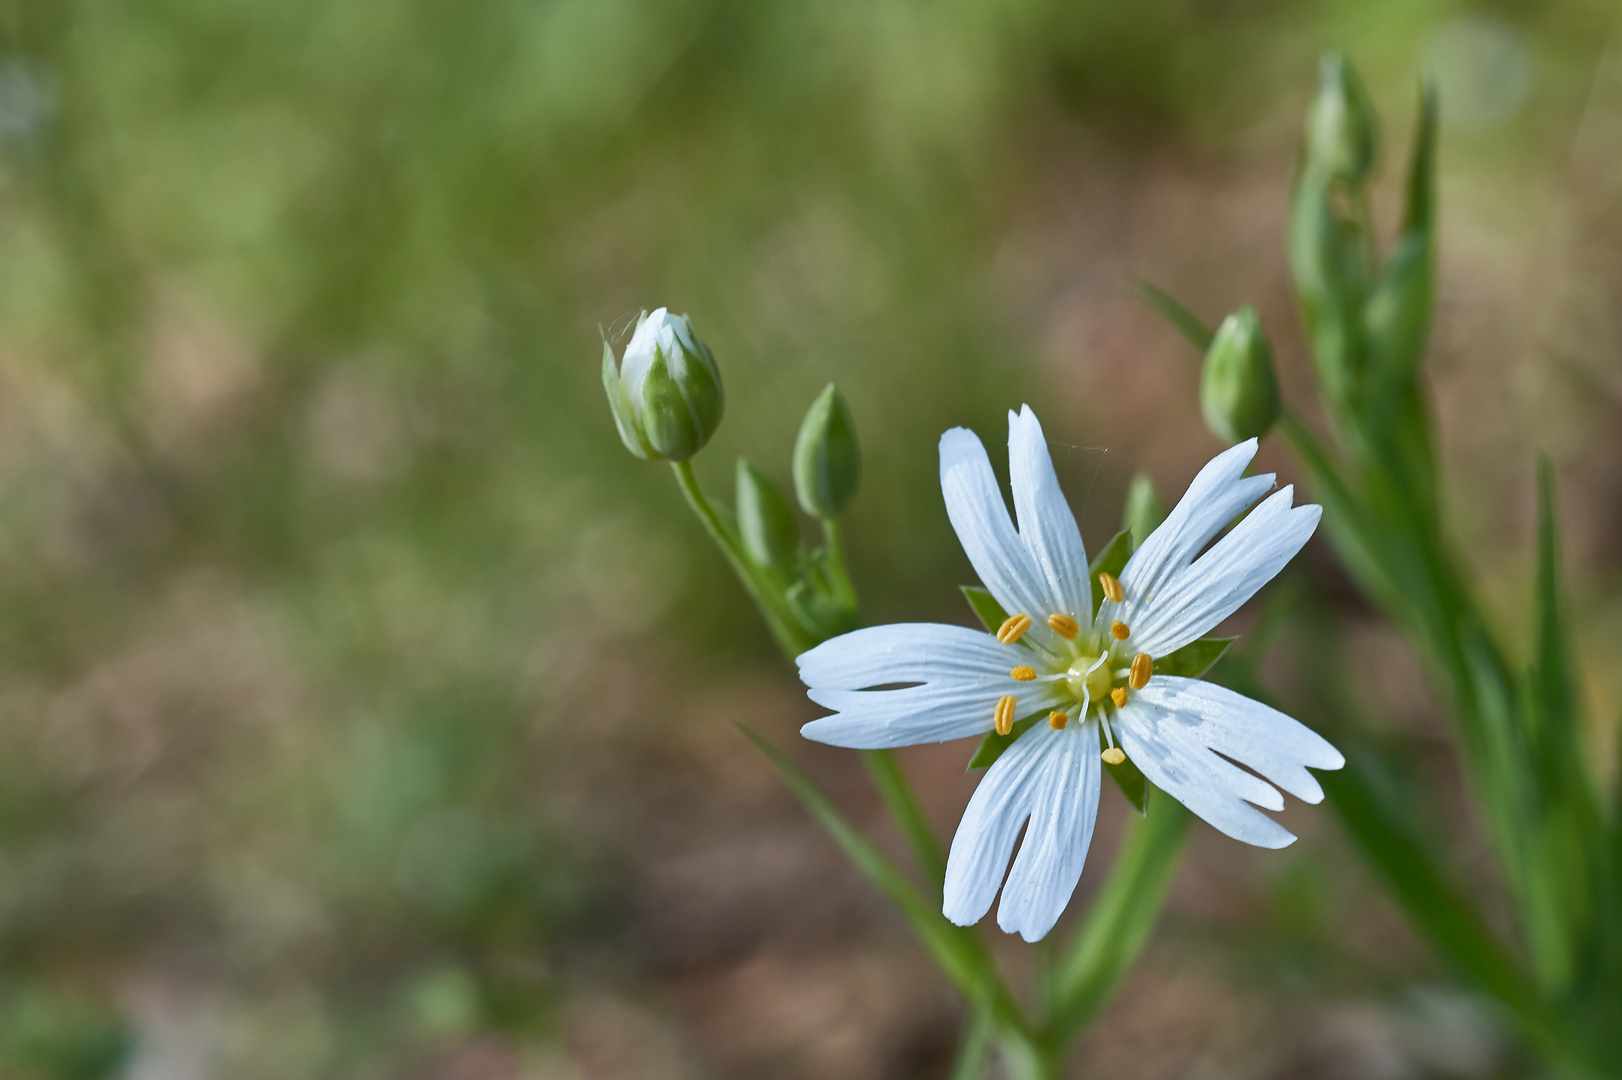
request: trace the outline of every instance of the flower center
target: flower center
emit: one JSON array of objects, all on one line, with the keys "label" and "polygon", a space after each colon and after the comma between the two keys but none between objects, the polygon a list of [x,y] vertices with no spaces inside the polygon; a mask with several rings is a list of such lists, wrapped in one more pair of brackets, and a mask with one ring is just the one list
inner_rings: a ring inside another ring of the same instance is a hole
[{"label": "flower center", "polygon": [[1100,661],[1100,657],[1083,654],[1073,661],[1067,669],[1066,685],[1077,700],[1088,699],[1094,708],[1101,704],[1109,695],[1114,679],[1110,660],[1107,655]]}]

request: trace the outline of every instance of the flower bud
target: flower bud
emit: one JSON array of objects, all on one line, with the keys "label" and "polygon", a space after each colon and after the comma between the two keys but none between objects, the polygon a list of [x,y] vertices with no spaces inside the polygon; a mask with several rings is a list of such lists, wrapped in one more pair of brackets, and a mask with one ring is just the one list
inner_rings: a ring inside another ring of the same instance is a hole
[{"label": "flower bud", "polygon": [[746,550],[752,560],[765,567],[786,571],[793,568],[800,535],[799,524],[785,497],[771,479],[745,459],[740,458],[737,463],[735,478],[735,510],[739,532]]},{"label": "flower bud", "polygon": [[616,372],[611,348],[605,341],[603,367],[604,384],[622,441],[637,457],[681,461],[690,458],[708,442],[720,423],[725,400],[718,368],[707,346],[693,332],[687,315],[670,315],[664,307],[641,317]]},{"label": "flower bud", "polygon": [[1167,511],[1157,492],[1149,475],[1140,471],[1133,476],[1129,486],[1123,511],[1123,526],[1130,530],[1134,548],[1141,546],[1148,536],[1164,521]]},{"label": "flower bud", "polygon": [[1201,379],[1200,397],[1202,412],[1209,427],[1225,442],[1232,444],[1264,435],[1277,419],[1280,409],[1280,396],[1273,369],[1271,349],[1255,309],[1247,305],[1225,319],[1206,354]]},{"label": "flower bud", "polygon": [[799,430],[793,456],[793,478],[799,502],[807,513],[820,518],[834,518],[845,509],[857,489],[860,471],[860,455],[853,419],[846,402],[831,382],[810,406]]},{"label": "flower bud", "polygon": [[1318,93],[1309,109],[1306,130],[1306,158],[1308,167],[1320,170],[1335,179],[1354,186],[1365,184],[1373,169],[1378,145],[1377,120],[1366,91],[1351,65],[1340,54],[1328,53],[1320,61],[1320,84]]}]

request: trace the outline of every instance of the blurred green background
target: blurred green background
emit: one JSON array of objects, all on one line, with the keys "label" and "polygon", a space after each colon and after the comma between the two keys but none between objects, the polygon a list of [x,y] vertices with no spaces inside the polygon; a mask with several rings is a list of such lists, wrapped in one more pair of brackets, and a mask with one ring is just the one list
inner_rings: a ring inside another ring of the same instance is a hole
[{"label": "blurred green background", "polygon": [[[1555,456],[1594,716],[1617,715],[1622,613],[1622,23],[1612,2],[1086,0],[663,0],[3,0],[0,4],[0,1078],[310,1078],[931,1077],[945,1074],[959,1009],[895,916],[848,869],[731,727],[746,721],[792,749],[860,819],[881,826],[852,756],[803,744],[794,731],[815,713],[661,468],[631,459],[616,439],[599,383],[600,338],[658,304],[689,312],[724,368],[730,410],[698,473],[721,496],[740,452],[785,482],[793,429],[817,389],[835,378],[857,414],[867,467],[848,529],[868,619],[970,619],[954,588],[971,577],[938,501],[934,440],[959,423],[1000,444],[1007,407],[1038,409],[1090,544],[1114,532],[1127,479],[1142,467],[1174,498],[1217,444],[1198,421],[1196,356],[1131,297],[1140,276],[1172,290],[1208,320],[1253,300],[1275,336],[1287,395],[1310,413],[1310,391],[1282,263],[1285,191],[1319,51],[1340,47],[1360,65],[1399,161],[1422,73],[1438,80],[1443,100],[1441,308],[1430,366],[1455,502],[1446,510],[1514,641],[1524,641],[1534,448]],[[1077,1058],[1078,1076],[1223,1078],[1517,1076],[1526,1068],[1479,1002],[1450,988],[1371,884],[1323,808],[1285,814],[1304,841],[1283,854],[1244,849],[1200,826],[1156,944]],[[1460,835],[1455,871],[1491,882],[1432,699],[1398,638],[1357,604],[1316,543],[1297,572],[1331,600],[1369,722],[1432,746],[1438,809]],[[972,787],[962,746],[904,754],[946,836]],[[1124,807],[1109,795],[1081,903],[1112,846]],[[1286,640],[1268,676],[1287,695],[1296,663]]]}]

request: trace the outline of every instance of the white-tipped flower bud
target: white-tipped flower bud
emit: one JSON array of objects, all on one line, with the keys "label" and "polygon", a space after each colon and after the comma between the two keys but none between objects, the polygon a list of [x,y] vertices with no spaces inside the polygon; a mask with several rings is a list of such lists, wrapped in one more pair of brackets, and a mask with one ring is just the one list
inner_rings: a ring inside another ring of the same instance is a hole
[{"label": "white-tipped flower bud", "polygon": [[834,518],[845,509],[857,489],[860,472],[860,455],[853,418],[847,404],[831,382],[812,404],[803,421],[797,437],[793,458],[793,477],[799,502],[808,514],[821,518]]},{"label": "white-tipped flower bud", "polygon": [[1377,119],[1366,91],[1351,65],[1339,54],[1329,53],[1320,60],[1320,89],[1309,109],[1306,131],[1306,153],[1308,166],[1354,186],[1365,183],[1373,170],[1378,146]]},{"label": "white-tipped flower bud", "polygon": [[604,342],[603,381],[623,442],[638,457],[680,461],[690,458],[704,446],[717,429],[723,413],[724,397],[718,368],[707,346],[696,336],[686,315],[670,315],[664,307],[641,317],[616,372],[612,349]]},{"label": "white-tipped flower bud", "polygon": [[1201,379],[1200,397],[1202,412],[1208,425],[1221,439],[1230,444],[1265,435],[1277,419],[1280,409],[1280,395],[1273,369],[1271,348],[1255,309],[1246,305],[1223,321],[1206,354]]}]

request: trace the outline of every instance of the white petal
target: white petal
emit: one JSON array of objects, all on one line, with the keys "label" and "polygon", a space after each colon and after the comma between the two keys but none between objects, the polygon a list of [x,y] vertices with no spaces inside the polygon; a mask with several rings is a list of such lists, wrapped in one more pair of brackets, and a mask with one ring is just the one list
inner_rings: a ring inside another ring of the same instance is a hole
[{"label": "white petal", "polygon": [[1040,722],[1027,735],[1045,758],[1037,774],[1026,833],[1003,888],[997,922],[1006,933],[1018,933],[1028,941],[1039,941],[1051,930],[1072,897],[1084,865],[1096,822],[1101,780],[1100,747],[1096,724],[1074,725],[1058,731]]},{"label": "white petal", "polygon": [[1015,718],[1024,718],[1052,708],[1068,698],[1061,682],[1015,682],[1004,672],[999,680],[976,683],[939,682],[895,690],[863,690],[811,689],[807,694],[814,702],[838,712],[803,725],[802,736],[831,745],[861,749],[891,748],[982,735],[993,730],[995,707],[1001,695],[1011,694],[1017,699]]},{"label": "white petal", "polygon": [[1009,412],[1009,446],[1010,478],[1019,535],[1029,554],[1031,565],[1040,578],[1049,604],[1043,614],[1064,613],[1086,625],[1091,615],[1091,592],[1086,551],[1075,519],[1060,487],[1039,420],[1027,404],[1019,413]]},{"label": "white petal", "polygon": [[1121,746],[1150,782],[1175,798],[1214,827],[1233,838],[1262,847],[1279,848],[1294,842],[1294,835],[1247,803],[1245,799],[1282,809],[1282,798],[1268,785],[1226,761],[1188,736],[1189,719],[1151,702],[1140,691],[1120,712],[1114,727]]},{"label": "white petal", "polygon": [[1190,565],[1169,576],[1141,602],[1140,612],[1128,624],[1132,629],[1131,648],[1157,656],[1165,656],[1210,631],[1240,607],[1289,562],[1312,535],[1320,519],[1321,507],[1310,504],[1291,508],[1293,487],[1287,486],[1263,502],[1226,535]]},{"label": "white petal", "polygon": [[924,623],[904,623],[865,628],[833,638],[801,654],[797,659],[800,677],[809,688],[857,689],[886,684],[928,682],[943,679],[972,681],[993,676],[1005,676],[1012,667],[1029,662],[1030,651],[998,642],[994,635],[960,626]]},{"label": "white petal", "polygon": [[1294,796],[1315,804],[1323,799],[1322,787],[1306,769],[1340,769],[1344,764],[1344,756],[1318,734],[1287,715],[1226,688],[1197,679],[1157,675],[1138,695],[1139,699],[1176,714],[1194,740],[1251,769]]},{"label": "white petal", "polygon": [[1034,621],[1026,637],[1038,646],[1057,652],[1060,648],[1059,639],[1045,626],[1046,615],[1051,613],[1046,584],[1035,568],[1027,548],[1015,530],[985,450],[977,436],[967,429],[955,428],[944,433],[940,441],[941,485],[949,519],[981,582],[1010,614],[1025,613]]},{"label": "white petal", "polygon": [[1127,598],[1121,605],[1104,605],[1099,614],[1103,623],[1114,617],[1135,629],[1145,614],[1145,604],[1157,596],[1168,581],[1185,568],[1223,527],[1274,485],[1272,473],[1247,478],[1241,475],[1257,451],[1257,439],[1251,439],[1219,454],[1202,469],[1166,519],[1131,556],[1119,577]]},{"label": "white petal", "polygon": [[1038,731],[1048,725],[1036,724],[1023,735],[993,763],[971,797],[951,844],[944,886],[943,914],[956,925],[971,925],[979,921],[990,908],[1000,886],[1022,824],[1029,815],[1036,779],[1046,761]]}]

